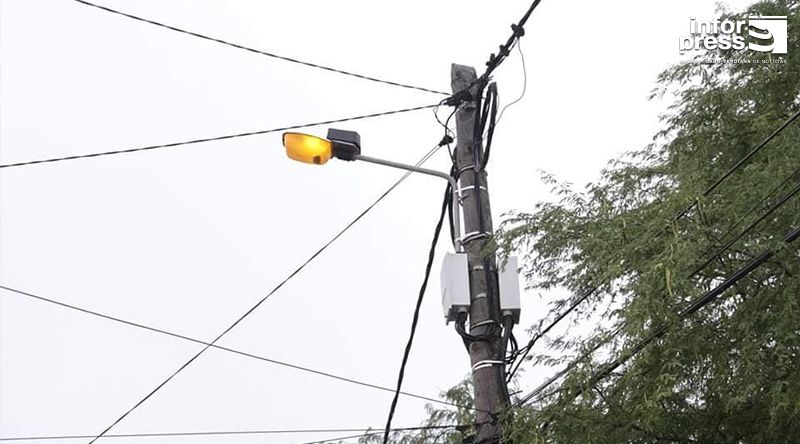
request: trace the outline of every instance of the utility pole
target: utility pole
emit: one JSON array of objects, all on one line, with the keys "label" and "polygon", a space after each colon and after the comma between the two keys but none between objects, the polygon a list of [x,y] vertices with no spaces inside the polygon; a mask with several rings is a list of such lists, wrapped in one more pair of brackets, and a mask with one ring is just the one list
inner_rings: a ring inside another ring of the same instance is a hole
[{"label": "utility pole", "polygon": [[[486,172],[476,172],[475,159],[483,159],[483,149],[481,135],[475,139],[476,111],[476,101],[463,104],[456,114],[457,133],[456,162],[463,206],[464,222],[462,245],[468,256],[470,288],[470,311],[469,315],[470,333],[474,335],[485,335],[491,331],[491,336],[486,340],[469,342],[468,347],[471,362],[477,423],[488,423],[480,426],[474,443],[497,443],[501,435],[500,424],[493,421],[496,416],[503,413],[509,405],[509,397],[505,377],[505,366],[503,362],[505,347],[500,331],[501,319],[496,262],[494,257],[487,259],[482,253],[486,241],[493,232]],[[474,97],[476,88],[473,84],[477,77],[476,70],[472,67],[455,64],[451,65],[451,87],[454,94],[472,85]]]}]

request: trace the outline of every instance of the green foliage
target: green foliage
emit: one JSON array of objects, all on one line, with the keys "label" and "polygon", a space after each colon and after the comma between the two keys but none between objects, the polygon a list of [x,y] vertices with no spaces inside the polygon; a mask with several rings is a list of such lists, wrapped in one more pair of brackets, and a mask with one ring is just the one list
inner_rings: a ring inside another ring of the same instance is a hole
[{"label": "green foliage", "polygon": [[[444,444],[460,444],[464,438],[472,432],[472,427],[458,428],[459,429],[448,427],[455,425],[461,426],[473,424],[475,420],[472,410],[463,408],[449,409],[437,409],[428,404],[426,407],[429,417],[421,426],[434,428],[416,431],[400,431],[391,433],[390,442],[394,444],[427,444],[431,443]],[[472,406],[474,401],[472,395],[473,391],[471,382],[467,380],[441,394],[441,398],[456,405],[465,406]],[[360,439],[359,444],[381,444],[383,440],[383,434],[367,436]]]},{"label": "green foliage", "polygon": [[[511,433],[533,432],[513,442],[602,443],[675,442],[686,443],[725,443],[798,442],[800,436],[800,266],[797,245],[788,247],[725,293],[719,300],[682,321],[677,315],[685,306],[770,246],[778,246],[786,233],[800,222],[800,197],[793,198],[693,277],[693,273],[713,252],[759,216],[766,206],[800,184],[800,174],[782,182],[800,167],[800,121],[790,126],[714,191],[704,193],[719,178],[800,107],[800,3],[796,1],[758,2],[750,11],[766,15],[789,15],[789,53],[780,64],[747,63],[703,64],[711,59],[754,60],[770,56],[746,50],[714,51],[663,72],[654,96],[674,95],[676,102],[663,118],[664,127],[651,145],[611,163],[598,182],[578,191],[545,175],[561,201],[537,205],[535,212],[515,214],[505,221],[497,238],[498,247],[505,252],[519,251],[527,257],[526,275],[532,289],[566,288],[576,296],[553,302],[552,317],[584,292],[598,288],[573,316],[578,321],[590,319],[591,307],[604,306],[603,319],[620,332],[605,350],[617,357],[660,325],[671,325],[671,329],[598,384],[587,383],[608,358],[591,356],[566,375],[559,389],[519,414]],[[554,345],[579,354],[584,345],[556,338]],[[690,212],[675,222],[674,217],[694,203]],[[586,340],[589,344],[608,332],[601,331]]]},{"label": "green foliage", "polygon": [[[529,287],[536,290],[565,289],[574,296],[551,302],[551,319],[591,289],[591,296],[570,315],[571,322],[594,325],[598,315],[603,321],[591,335],[577,342],[567,337],[548,337],[547,348],[526,365],[558,362],[561,355],[580,356],[596,344],[606,344],[598,353],[588,353],[559,381],[526,406],[514,409],[504,418],[507,442],[520,444],[557,443],[800,443],[800,242],[786,247],[711,304],[682,320],[677,313],[767,248],[780,246],[786,233],[800,223],[800,195],[790,200],[716,258],[713,253],[763,213],[767,206],[800,184],[800,144],[800,120],[792,124],[710,193],[712,184],[800,108],[800,0],[759,2],[740,15],[721,11],[727,17],[744,17],[750,14],[789,16],[789,55],[773,57],[784,63],[704,63],[713,59],[758,61],[772,56],[746,50],[711,51],[661,73],[653,97],[674,97],[674,103],[662,118],[663,128],[649,146],[610,163],[599,180],[578,191],[548,175],[542,177],[560,200],[536,205],[534,212],[511,214],[494,238],[499,252],[524,255]],[[632,345],[665,324],[671,328],[603,379],[592,378],[611,358],[628,355]],[[399,443],[459,442],[459,432],[440,439],[422,434],[397,436]],[[469,421],[468,414],[431,410],[430,422]],[[468,386],[461,386],[447,398],[468,396]],[[714,260],[695,273],[709,256]]]}]

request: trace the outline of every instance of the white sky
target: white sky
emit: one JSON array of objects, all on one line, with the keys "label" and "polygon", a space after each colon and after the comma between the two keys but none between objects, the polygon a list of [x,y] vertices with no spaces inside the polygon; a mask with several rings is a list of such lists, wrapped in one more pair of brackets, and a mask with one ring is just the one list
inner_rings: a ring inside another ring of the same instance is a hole
[{"label": "white sky", "polygon": [[[172,149],[3,170],[0,175],[0,284],[205,340],[215,337],[381,193],[401,173],[371,165],[333,161],[322,168],[287,161],[278,133]],[[115,16],[68,0],[0,0],[0,162],[6,163],[179,141],[435,103],[439,96],[380,85],[270,59]],[[687,33],[689,17],[714,18],[715,2],[709,0],[570,2],[544,1],[531,18],[522,45],[529,72],[525,100],[509,109],[497,131],[489,169],[494,217],[513,209],[527,209],[549,196],[536,171],[542,169],[580,185],[595,179],[607,160],[648,143],[666,104],[646,102],[658,72],[679,60],[678,37]],[[439,180],[415,175],[220,343],[230,347],[382,385],[394,385],[443,189]],[[319,1],[103,0],[104,5],[275,53],[420,86],[449,90],[450,62],[482,66],[527,7],[529,1]],[[0,437],[98,433],[202,347],[0,291]],[[383,426],[392,395],[211,350],[114,429],[112,433]],[[449,247],[441,242],[403,389],[433,397],[468,375],[468,358],[454,330],[443,325],[438,287],[440,257]],[[361,133],[364,154],[412,163],[442,137],[430,110],[338,125]],[[296,443],[338,434],[244,437],[113,439],[119,443]],[[496,73],[502,102],[513,100],[523,88],[519,55],[515,52]],[[401,397],[394,424],[413,427],[425,418],[423,401]],[[519,336],[544,313],[548,295],[525,293]],[[528,369],[522,383],[529,390],[552,373],[553,369]],[[446,169],[446,156],[440,153],[428,166]],[[308,130],[324,136],[325,126]]]}]

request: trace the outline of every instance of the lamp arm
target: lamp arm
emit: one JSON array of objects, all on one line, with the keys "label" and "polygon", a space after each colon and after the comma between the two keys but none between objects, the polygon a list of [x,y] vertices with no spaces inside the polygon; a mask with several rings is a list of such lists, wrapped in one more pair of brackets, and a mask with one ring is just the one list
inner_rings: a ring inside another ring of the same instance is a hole
[{"label": "lamp arm", "polygon": [[461,234],[458,191],[459,191],[457,180],[450,175],[446,173],[439,171],[415,166],[357,154],[352,159],[390,167],[419,173],[437,177],[447,180],[450,184],[453,195],[452,201],[452,205],[456,242],[455,248],[457,252],[462,252],[461,239]]}]

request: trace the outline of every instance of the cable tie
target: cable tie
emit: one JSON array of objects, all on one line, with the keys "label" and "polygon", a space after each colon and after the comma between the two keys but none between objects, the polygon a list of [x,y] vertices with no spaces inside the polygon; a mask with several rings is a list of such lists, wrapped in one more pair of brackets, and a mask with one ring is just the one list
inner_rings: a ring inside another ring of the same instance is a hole
[{"label": "cable tie", "polygon": [[519,38],[525,35],[525,32],[524,27],[516,25],[517,24],[513,24],[512,23],[511,28],[515,37]]},{"label": "cable tie", "polygon": [[474,296],[473,300],[485,298],[487,298],[487,293],[478,293],[478,294]]}]

